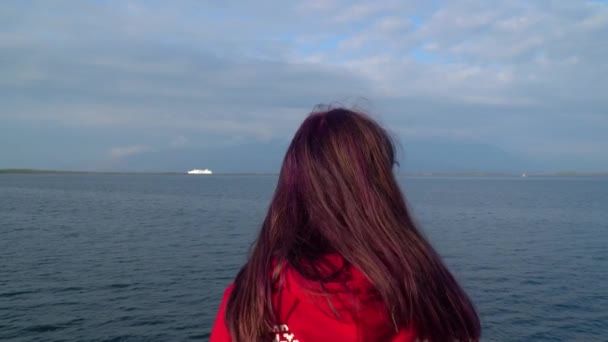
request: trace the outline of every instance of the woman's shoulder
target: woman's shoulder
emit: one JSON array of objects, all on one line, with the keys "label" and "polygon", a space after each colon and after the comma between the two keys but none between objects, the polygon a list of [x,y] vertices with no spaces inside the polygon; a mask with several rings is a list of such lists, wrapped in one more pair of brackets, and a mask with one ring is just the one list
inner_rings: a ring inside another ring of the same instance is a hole
[{"label": "woman's shoulder", "polygon": [[211,333],[210,342],[230,342],[231,338],[225,321],[225,312],[227,303],[234,288],[234,283],[230,283],[225,289],[219,307],[217,311],[217,315]]}]

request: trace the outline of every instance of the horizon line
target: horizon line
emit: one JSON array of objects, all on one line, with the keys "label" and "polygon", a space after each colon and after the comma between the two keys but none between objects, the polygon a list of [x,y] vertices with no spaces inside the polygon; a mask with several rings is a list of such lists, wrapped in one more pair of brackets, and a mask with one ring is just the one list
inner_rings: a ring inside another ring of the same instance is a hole
[{"label": "horizon line", "polygon": [[[398,172],[399,175],[422,176],[502,176],[525,177],[552,176],[608,176],[608,172],[604,171],[585,172],[573,171],[526,172],[519,173],[513,172],[475,171],[414,171],[410,172]],[[186,171],[181,172],[177,171],[118,171],[66,170],[40,169],[20,168],[0,168],[0,174],[144,174],[187,175]],[[279,172],[215,172],[211,175],[204,176],[239,175],[279,175]]]}]

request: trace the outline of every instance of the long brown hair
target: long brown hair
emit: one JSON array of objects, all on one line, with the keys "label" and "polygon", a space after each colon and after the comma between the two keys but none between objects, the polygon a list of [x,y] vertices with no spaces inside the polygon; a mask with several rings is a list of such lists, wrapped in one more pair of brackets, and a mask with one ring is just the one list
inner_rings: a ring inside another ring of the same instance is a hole
[{"label": "long brown hair", "polygon": [[[296,133],[285,155],[275,193],[257,239],[247,262],[236,277],[233,291],[228,301],[225,317],[232,338],[238,342],[261,341],[271,330],[272,325],[277,324],[272,303],[272,293],[276,279],[271,278],[275,265],[285,264],[311,277],[309,266],[328,253],[338,253],[349,264],[359,269],[370,281],[396,324],[403,327],[413,327],[421,340],[438,341],[458,340],[465,341],[478,340],[480,336],[480,322],[472,303],[435,251],[415,226],[394,175],[395,147],[389,134],[373,120],[364,114],[341,108],[312,112]],[[324,279],[320,277],[316,280],[322,287]],[[308,262],[305,270],[303,260]]]}]

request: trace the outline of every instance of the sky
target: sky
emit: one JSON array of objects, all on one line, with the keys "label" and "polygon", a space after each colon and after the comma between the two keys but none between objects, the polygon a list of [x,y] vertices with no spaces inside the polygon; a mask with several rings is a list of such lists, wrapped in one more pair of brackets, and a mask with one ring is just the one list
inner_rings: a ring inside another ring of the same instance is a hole
[{"label": "sky", "polygon": [[472,171],[505,172],[608,171],[608,1],[429,1],[382,0],[378,1],[313,0],[201,1],[41,1],[9,0],[0,2],[0,168],[28,168],[115,171],[183,171],[193,168],[210,168],[217,172],[277,172],[290,137],[316,104],[345,105],[369,112],[391,132],[399,144],[401,167],[405,171]]}]

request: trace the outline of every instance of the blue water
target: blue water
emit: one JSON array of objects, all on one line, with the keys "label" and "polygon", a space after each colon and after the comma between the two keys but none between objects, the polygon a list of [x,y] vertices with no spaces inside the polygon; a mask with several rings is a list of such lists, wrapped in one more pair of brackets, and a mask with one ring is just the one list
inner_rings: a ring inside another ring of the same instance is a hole
[{"label": "blue water", "polygon": [[[263,217],[276,181],[275,176],[91,175],[0,175],[0,341],[158,341],[207,340],[221,294],[241,265]],[[481,316],[485,341],[608,341],[608,178],[406,178],[401,180],[414,214],[428,236],[471,296]]]}]

